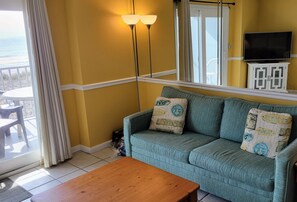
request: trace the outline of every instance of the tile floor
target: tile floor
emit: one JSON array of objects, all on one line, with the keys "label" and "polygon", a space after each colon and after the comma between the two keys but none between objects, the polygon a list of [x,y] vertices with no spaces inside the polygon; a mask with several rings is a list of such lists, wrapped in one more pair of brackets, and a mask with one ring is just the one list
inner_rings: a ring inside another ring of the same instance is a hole
[{"label": "tile floor", "polygon": [[[11,176],[10,179],[24,188],[34,195],[54,187],[62,183],[77,177],[83,174],[100,167],[105,165],[122,157],[117,156],[116,151],[111,148],[107,148],[92,154],[88,154],[84,152],[78,152],[74,153],[72,159],[64,163],[54,167],[47,169],[40,167],[33,168],[18,174]],[[198,193],[198,200],[201,202],[224,202],[226,201],[215,196],[199,190]],[[23,202],[29,202],[30,200],[29,198]]]}]

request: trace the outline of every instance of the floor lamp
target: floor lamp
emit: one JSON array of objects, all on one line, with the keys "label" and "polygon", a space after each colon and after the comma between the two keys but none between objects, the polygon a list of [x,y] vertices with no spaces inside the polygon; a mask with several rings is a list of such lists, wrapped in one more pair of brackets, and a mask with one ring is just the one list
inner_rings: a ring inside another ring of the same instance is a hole
[{"label": "floor lamp", "polygon": [[135,75],[136,83],[137,96],[138,102],[138,111],[140,111],[140,97],[139,93],[138,76],[138,58],[135,41],[135,35],[134,28],[135,26],[138,22],[140,18],[140,16],[138,15],[122,15],[122,18],[125,23],[130,27],[132,34],[132,41],[134,56]]},{"label": "floor lamp", "polygon": [[157,16],[155,15],[144,15],[140,17],[142,18],[141,19],[142,23],[146,25],[148,30],[148,37],[149,53],[149,60],[150,74],[150,78],[152,78],[152,67],[151,50],[151,44],[150,29],[152,24],[154,24],[157,18]]}]

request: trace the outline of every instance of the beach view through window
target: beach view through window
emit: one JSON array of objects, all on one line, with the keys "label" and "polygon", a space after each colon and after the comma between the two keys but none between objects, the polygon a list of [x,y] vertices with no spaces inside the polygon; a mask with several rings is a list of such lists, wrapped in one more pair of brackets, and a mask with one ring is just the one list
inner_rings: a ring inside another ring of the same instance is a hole
[{"label": "beach view through window", "polygon": [[26,37],[24,22],[23,17],[23,11],[0,11],[0,68],[14,66],[21,66],[28,65],[28,55]]},{"label": "beach view through window", "polygon": [[[0,121],[5,121],[4,118],[7,118],[17,120],[17,124],[10,127],[5,132],[4,144],[0,144],[0,162],[2,166],[0,168],[0,175],[19,168],[34,162],[39,161],[39,144],[34,99],[32,80],[31,67],[29,63],[28,50],[26,31],[26,24],[24,20],[24,12],[22,8],[18,7],[19,8],[8,8],[11,10],[0,10]],[[17,109],[19,111],[11,113],[11,109]],[[8,114],[6,112],[10,110]]]}]

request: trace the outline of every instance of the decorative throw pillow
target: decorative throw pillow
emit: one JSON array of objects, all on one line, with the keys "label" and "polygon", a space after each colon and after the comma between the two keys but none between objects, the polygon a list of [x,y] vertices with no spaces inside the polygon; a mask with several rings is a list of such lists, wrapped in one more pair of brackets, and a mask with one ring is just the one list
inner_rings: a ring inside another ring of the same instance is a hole
[{"label": "decorative throw pillow", "polygon": [[155,104],[151,121],[149,129],[152,130],[156,130],[161,131],[178,134],[182,134],[185,123],[185,118],[187,107],[187,99],[179,98],[172,98],[158,97]]},{"label": "decorative throw pillow", "polygon": [[292,117],[290,114],[284,113],[280,113],[270,112],[254,108],[249,111],[247,118],[241,149],[253,153],[271,158],[274,158],[282,149],[286,147],[291,133]]}]

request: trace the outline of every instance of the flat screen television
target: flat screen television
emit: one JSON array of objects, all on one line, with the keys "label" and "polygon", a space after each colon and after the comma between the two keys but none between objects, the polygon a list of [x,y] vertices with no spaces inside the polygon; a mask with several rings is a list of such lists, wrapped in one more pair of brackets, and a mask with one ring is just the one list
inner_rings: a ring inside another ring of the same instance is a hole
[{"label": "flat screen television", "polygon": [[292,32],[271,32],[267,33],[245,33],[244,38],[244,61],[257,61],[261,62],[278,61],[286,60],[290,58],[291,50],[291,46]]}]

